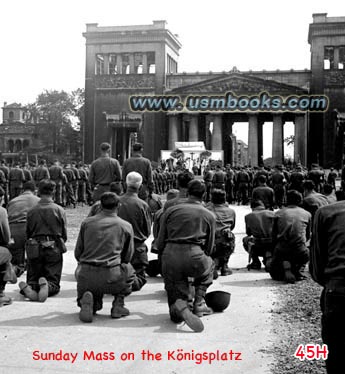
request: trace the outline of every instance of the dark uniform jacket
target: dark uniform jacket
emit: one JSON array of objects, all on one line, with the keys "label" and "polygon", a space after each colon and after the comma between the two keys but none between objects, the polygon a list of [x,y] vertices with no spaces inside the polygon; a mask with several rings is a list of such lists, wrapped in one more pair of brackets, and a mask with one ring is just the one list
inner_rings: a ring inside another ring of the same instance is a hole
[{"label": "dark uniform jacket", "polygon": [[318,283],[323,286],[331,279],[345,279],[345,231],[344,227],[345,217],[345,201],[341,201],[330,205],[322,207],[316,212],[313,224],[310,257],[310,272],[313,279]]},{"label": "dark uniform jacket", "polygon": [[113,182],[121,181],[121,171],[119,163],[117,160],[108,156],[102,156],[92,162],[90,169],[89,177],[89,181],[92,187],[98,185],[108,185]]},{"label": "dark uniform jacket", "polygon": [[102,210],[98,215],[87,218],[82,222],[75,250],[75,256],[78,262],[85,264],[104,267],[112,267],[124,263],[129,263],[134,253],[133,238],[133,230],[130,224],[124,220],[118,217],[116,213],[106,210]]},{"label": "dark uniform jacket", "polygon": [[216,222],[215,221],[215,215],[205,208],[201,203],[188,201],[188,202],[173,206],[166,210],[161,220],[161,225],[157,242],[157,248],[161,253],[167,243],[186,244],[193,244],[201,247],[207,255],[211,255],[214,247]]},{"label": "dark uniform jacket", "polygon": [[132,192],[127,192],[119,198],[121,204],[118,211],[118,216],[130,223],[132,225],[134,233],[134,238],[135,242],[140,243],[144,242],[150,235],[151,231],[151,214],[150,209],[147,203],[139,198],[137,193]]}]

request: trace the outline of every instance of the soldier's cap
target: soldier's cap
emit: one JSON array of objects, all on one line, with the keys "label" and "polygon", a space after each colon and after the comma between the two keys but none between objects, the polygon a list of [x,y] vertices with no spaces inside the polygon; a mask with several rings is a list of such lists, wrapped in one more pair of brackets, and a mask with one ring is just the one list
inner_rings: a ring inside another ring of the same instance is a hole
[{"label": "soldier's cap", "polygon": [[126,182],[127,186],[131,186],[139,188],[142,183],[142,177],[139,173],[135,172],[131,172],[127,175],[126,180]]}]

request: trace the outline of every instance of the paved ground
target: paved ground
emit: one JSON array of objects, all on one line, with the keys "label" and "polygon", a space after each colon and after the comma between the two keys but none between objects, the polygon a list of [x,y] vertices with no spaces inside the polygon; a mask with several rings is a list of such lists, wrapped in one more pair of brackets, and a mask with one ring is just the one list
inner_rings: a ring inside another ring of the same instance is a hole
[{"label": "paved ground", "polygon": [[[159,371],[172,374],[184,373],[221,373],[262,374],[269,373],[269,364],[273,361],[269,353],[274,345],[274,337],[271,332],[271,323],[270,312],[274,303],[273,288],[277,286],[264,271],[247,271],[245,267],[247,263],[247,255],[242,248],[241,241],[244,234],[244,223],[243,216],[249,212],[249,207],[235,207],[237,213],[236,236],[236,251],[230,261],[230,266],[235,269],[234,274],[226,277],[219,277],[212,286],[211,290],[221,289],[231,292],[231,305],[225,312],[203,317],[205,331],[199,334],[193,332],[184,324],[176,325],[169,321],[165,294],[161,278],[151,278],[142,291],[133,294],[126,299],[126,305],[131,311],[131,316],[118,320],[112,320],[109,315],[112,300],[109,296],[105,297],[104,307],[95,318],[93,324],[84,324],[79,321],[76,303],[76,283],[73,275],[76,264],[73,254],[73,250],[78,230],[78,222],[87,214],[87,207],[68,211],[68,217],[73,224],[69,225],[68,251],[64,256],[64,263],[61,293],[55,297],[50,298],[43,304],[26,301],[19,293],[17,285],[8,285],[6,291],[14,300],[13,305],[0,308],[1,374],[24,373],[111,373],[144,374]],[[198,356],[191,360],[179,360],[179,353],[193,353],[208,352],[217,354],[217,351],[224,354],[229,360],[197,363]],[[161,360],[150,361],[142,359],[141,352],[144,350],[161,354]],[[56,360],[34,359],[49,352],[59,353]],[[105,360],[104,352],[114,352],[115,360]],[[78,355],[73,364],[71,361],[71,353]],[[236,353],[240,353],[241,361],[236,361]],[[84,358],[84,351],[88,354],[92,359]],[[64,355],[65,360],[61,360],[61,350]]]}]

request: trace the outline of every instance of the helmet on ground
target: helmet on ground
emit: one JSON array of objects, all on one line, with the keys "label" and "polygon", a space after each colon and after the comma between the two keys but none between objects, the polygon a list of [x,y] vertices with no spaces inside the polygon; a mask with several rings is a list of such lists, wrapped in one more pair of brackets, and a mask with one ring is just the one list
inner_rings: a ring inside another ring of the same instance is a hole
[{"label": "helmet on ground", "polygon": [[210,292],[205,295],[205,299],[207,306],[211,308],[214,312],[221,312],[227,308],[229,306],[230,302],[231,295],[229,292],[221,291],[214,291]]}]

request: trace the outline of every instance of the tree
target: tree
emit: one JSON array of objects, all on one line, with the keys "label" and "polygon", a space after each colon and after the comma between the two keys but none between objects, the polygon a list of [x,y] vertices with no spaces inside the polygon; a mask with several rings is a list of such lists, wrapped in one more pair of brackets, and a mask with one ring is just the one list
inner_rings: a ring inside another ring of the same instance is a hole
[{"label": "tree", "polygon": [[285,144],[286,142],[288,146],[293,145],[295,141],[295,135],[291,135],[287,137],[284,140]]},{"label": "tree", "polygon": [[44,145],[46,152],[51,152],[58,155],[73,155],[79,159],[81,156],[81,138],[80,131],[83,121],[84,90],[78,89],[70,94],[64,91],[46,90],[37,97],[36,102],[27,106],[29,113],[30,111],[29,120],[36,122],[36,136],[41,140]]}]

